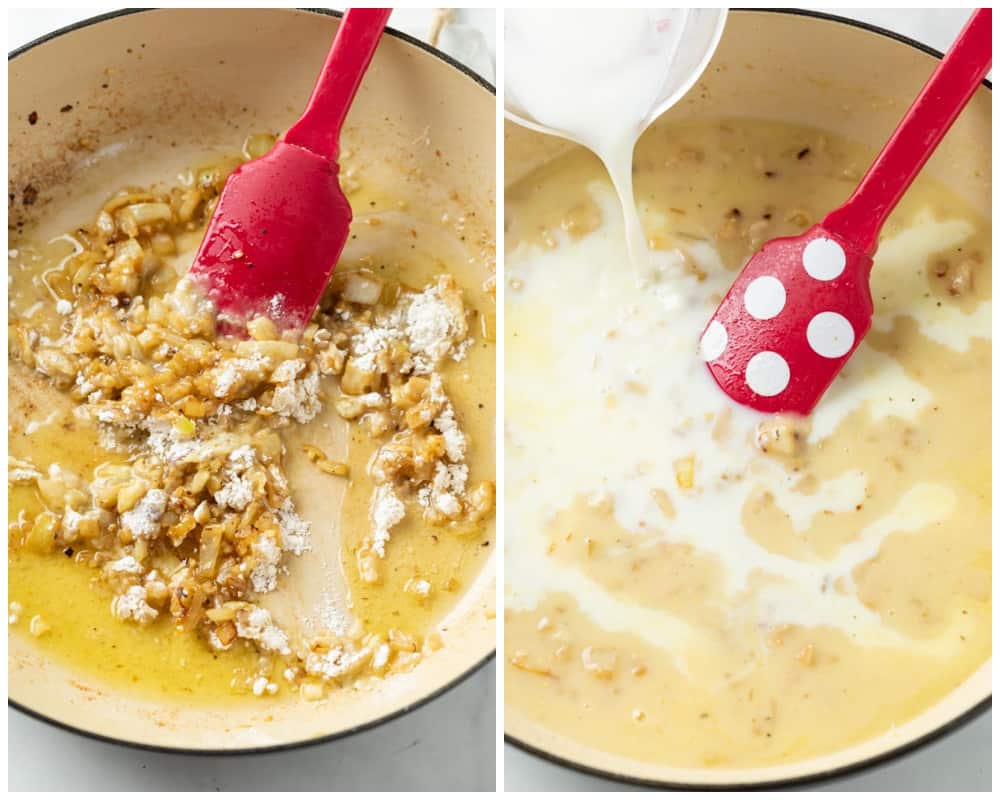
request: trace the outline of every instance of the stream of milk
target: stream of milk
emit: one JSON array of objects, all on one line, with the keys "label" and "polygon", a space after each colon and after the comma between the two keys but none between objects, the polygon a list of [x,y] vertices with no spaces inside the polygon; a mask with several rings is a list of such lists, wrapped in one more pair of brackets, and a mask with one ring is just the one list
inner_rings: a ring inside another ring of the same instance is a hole
[{"label": "stream of milk", "polygon": [[684,93],[701,74],[719,39],[724,12],[720,10],[673,9],[574,9],[571,13],[555,9],[509,9],[505,14],[505,105],[519,119],[561,134],[589,148],[602,160],[617,192],[624,216],[624,231],[630,257],[643,281],[656,276],[656,265],[649,255],[633,196],[632,165],[634,147],[644,128]]}]

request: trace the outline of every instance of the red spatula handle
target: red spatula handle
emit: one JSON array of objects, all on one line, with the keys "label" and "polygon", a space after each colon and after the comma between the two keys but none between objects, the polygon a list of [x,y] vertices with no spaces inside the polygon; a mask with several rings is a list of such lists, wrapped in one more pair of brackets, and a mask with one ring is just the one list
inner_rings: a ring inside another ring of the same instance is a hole
[{"label": "red spatula handle", "polygon": [[364,8],[353,8],[346,11],[326,60],[303,115],[287,132],[284,138],[285,142],[303,147],[330,160],[336,160],[341,127],[366,70],[373,56],[392,9]]},{"label": "red spatula handle", "polygon": [[991,9],[977,9],[942,60],[849,200],[825,218],[822,227],[853,242],[870,256],[875,252],[879,231],[887,218],[989,71],[991,62]]}]

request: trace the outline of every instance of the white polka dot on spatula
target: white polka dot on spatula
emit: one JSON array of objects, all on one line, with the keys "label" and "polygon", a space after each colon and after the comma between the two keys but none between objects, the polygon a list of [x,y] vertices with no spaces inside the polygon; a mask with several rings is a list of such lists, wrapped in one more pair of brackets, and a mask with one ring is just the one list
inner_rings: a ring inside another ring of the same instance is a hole
[{"label": "white polka dot on spatula", "polygon": [[723,354],[728,344],[728,334],[724,326],[717,320],[713,320],[706,329],[700,341],[700,349],[702,357],[705,361],[713,361]]},{"label": "white polka dot on spatula", "polygon": [[827,311],[815,315],[810,321],[807,327],[807,339],[810,346],[817,354],[826,358],[838,358],[849,352],[855,341],[855,335],[851,323],[839,313]]},{"label": "white polka dot on spatula", "polygon": [[747,287],[744,294],[744,304],[747,311],[750,315],[759,320],[771,319],[777,316],[785,306],[786,298],[786,292],[784,286],[778,278],[771,276],[762,276],[753,280]]},{"label": "white polka dot on spatula", "polygon": [[788,385],[790,378],[790,370],[788,364],[782,356],[772,351],[763,351],[752,357],[747,364],[745,375],[749,388],[757,394],[766,397],[770,397],[780,394]]},{"label": "white polka dot on spatula", "polygon": [[810,242],[805,248],[802,255],[802,259],[805,270],[812,277],[818,280],[825,281],[833,280],[843,272],[846,264],[846,256],[840,245],[831,239],[819,238]]}]

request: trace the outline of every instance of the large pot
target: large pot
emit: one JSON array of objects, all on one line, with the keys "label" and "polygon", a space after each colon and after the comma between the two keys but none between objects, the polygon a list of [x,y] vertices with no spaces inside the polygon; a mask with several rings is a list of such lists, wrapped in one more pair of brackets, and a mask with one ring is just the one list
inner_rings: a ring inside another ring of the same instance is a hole
[{"label": "large pot", "polygon": [[[285,9],[160,9],[107,15],[58,31],[12,54],[9,63],[9,165],[12,224],[25,214],[43,216],[45,229],[62,230],[87,215],[119,186],[168,178],[209,151],[237,150],[246,132],[285,130],[305,103],[340,21],[336,14]],[[427,656],[412,672],[334,694],[329,702],[317,704],[291,699],[263,709],[251,703],[216,709],[132,698],[75,675],[73,670],[44,656],[27,637],[10,636],[9,696],[12,706],[72,730],[129,744],[192,751],[259,751],[324,740],[366,728],[405,712],[448,689],[491,658],[495,644],[495,560],[491,557],[447,620],[447,646]],[[432,204],[454,192],[467,199],[492,236],[495,215],[495,99],[493,87],[444,55],[391,29],[382,41],[346,124],[343,147],[364,148],[365,158],[403,160],[428,177],[437,190],[428,192],[429,212],[441,214]],[[36,188],[38,198],[27,209],[19,201],[23,186]],[[430,131],[435,147],[425,146]]]},{"label": "large pot", "polygon": [[[840,18],[806,12],[738,11],[731,13],[717,53],[699,84],[668,115],[668,119],[747,116],[812,126],[876,147],[885,142],[941,55],[899,35]],[[683,769],[626,758],[595,750],[542,726],[508,707],[505,712],[506,741],[563,765],[609,778],[665,787],[739,788],[786,784],[829,777],[886,761],[953,731],[989,707],[991,695],[991,663],[986,663],[950,694],[909,722],[870,740],[821,757],[763,768],[731,770]],[[988,84],[981,87],[925,168],[989,219],[991,199],[991,98]],[[505,134],[505,185],[509,186],[540,165],[573,146],[562,139],[545,137],[508,121]]]}]

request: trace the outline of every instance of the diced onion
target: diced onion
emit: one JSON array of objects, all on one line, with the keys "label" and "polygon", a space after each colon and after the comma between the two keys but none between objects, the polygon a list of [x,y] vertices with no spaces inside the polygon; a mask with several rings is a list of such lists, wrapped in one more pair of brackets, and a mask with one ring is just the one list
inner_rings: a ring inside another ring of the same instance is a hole
[{"label": "diced onion", "polygon": [[346,276],[342,295],[343,299],[349,302],[365,305],[373,305],[377,303],[382,293],[383,285],[382,280],[361,275],[357,273],[350,273]]}]

